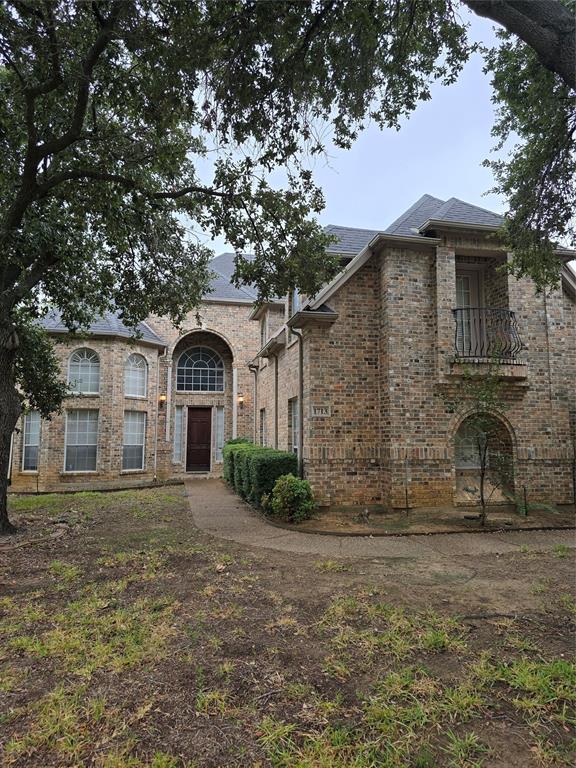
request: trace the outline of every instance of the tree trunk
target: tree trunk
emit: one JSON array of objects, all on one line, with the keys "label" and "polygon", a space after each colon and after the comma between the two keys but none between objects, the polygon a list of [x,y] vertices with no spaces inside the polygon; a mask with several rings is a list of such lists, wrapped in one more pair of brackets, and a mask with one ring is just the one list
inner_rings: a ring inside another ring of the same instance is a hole
[{"label": "tree trunk", "polygon": [[21,403],[15,386],[14,375],[14,361],[18,340],[12,324],[8,321],[0,322],[0,535],[12,533],[17,529],[9,522],[7,506],[7,491],[9,479],[10,448],[12,435],[21,412]]},{"label": "tree trunk", "polygon": [[476,14],[493,20],[521,39],[535,51],[544,67],[559,75],[569,87],[576,88],[576,45],[575,22],[572,12],[558,0],[462,0]]}]

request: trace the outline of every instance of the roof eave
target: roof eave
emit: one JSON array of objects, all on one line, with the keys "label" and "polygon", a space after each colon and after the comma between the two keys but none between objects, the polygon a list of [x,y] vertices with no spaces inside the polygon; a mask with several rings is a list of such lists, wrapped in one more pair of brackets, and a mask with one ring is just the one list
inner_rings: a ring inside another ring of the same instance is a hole
[{"label": "roof eave", "polygon": [[468,230],[476,230],[488,232],[500,232],[501,226],[490,225],[452,221],[429,219],[419,228],[420,233],[432,228]]},{"label": "roof eave", "polygon": [[132,341],[144,345],[162,349],[166,349],[168,345],[160,340],[156,341],[150,339],[140,338],[136,336],[131,336],[110,332],[87,331],[79,334],[75,334],[66,329],[44,328],[45,332],[50,335],[63,336],[67,336],[72,340],[76,340],[80,341],[87,338],[112,339],[121,339],[127,341]]},{"label": "roof eave", "polygon": [[306,327],[310,325],[327,325],[332,324],[338,319],[339,315],[336,311],[320,311],[300,310],[293,315],[287,322],[288,327],[298,329]]},{"label": "roof eave", "polygon": [[276,299],[265,302],[260,303],[255,305],[252,311],[249,316],[249,320],[256,320],[260,319],[263,315],[265,311],[273,307],[282,307],[285,305],[285,301],[280,299]]},{"label": "roof eave", "polygon": [[286,341],[286,330],[284,325],[279,332],[278,332],[270,339],[267,342],[258,353],[257,357],[262,357],[267,358],[271,356],[275,356],[281,349],[285,347]]}]

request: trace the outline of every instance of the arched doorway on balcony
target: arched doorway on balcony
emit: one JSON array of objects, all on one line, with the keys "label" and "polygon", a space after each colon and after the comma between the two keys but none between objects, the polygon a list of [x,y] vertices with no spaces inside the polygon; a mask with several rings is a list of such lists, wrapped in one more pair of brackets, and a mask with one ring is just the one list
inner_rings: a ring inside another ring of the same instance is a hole
[{"label": "arched doorway on balcony", "polygon": [[172,462],[180,471],[205,473],[217,470],[222,461],[222,449],[225,441],[232,437],[234,389],[233,384],[233,352],[227,341],[213,331],[199,330],[190,332],[177,341],[172,354],[172,401],[171,405],[172,431]]},{"label": "arched doorway on balcony", "polygon": [[501,504],[510,503],[514,494],[514,463],[513,436],[510,428],[502,418],[492,413],[469,413],[459,424],[454,437],[454,462],[456,479],[455,488],[455,504],[480,504],[482,494],[487,504]]}]

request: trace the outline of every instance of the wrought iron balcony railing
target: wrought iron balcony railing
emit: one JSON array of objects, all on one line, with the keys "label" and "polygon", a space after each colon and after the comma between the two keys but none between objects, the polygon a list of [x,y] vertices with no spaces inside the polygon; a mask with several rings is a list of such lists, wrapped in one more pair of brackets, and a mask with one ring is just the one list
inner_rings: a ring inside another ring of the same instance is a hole
[{"label": "wrought iron balcony railing", "polygon": [[458,358],[481,358],[514,359],[524,347],[519,334],[515,313],[511,310],[498,308],[477,308],[468,307],[453,309],[455,324],[455,350]]}]

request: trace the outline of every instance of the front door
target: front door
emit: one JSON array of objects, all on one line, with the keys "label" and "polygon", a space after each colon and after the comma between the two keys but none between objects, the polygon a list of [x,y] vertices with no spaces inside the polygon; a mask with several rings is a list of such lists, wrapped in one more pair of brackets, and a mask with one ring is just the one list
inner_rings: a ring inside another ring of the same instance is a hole
[{"label": "front door", "polygon": [[204,408],[188,407],[188,413],[186,467],[186,471],[210,471],[211,444],[211,408]]}]

